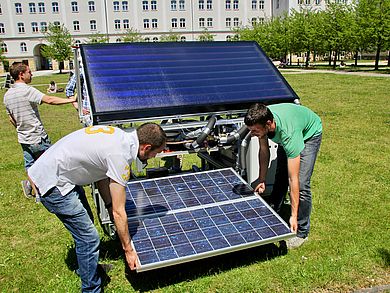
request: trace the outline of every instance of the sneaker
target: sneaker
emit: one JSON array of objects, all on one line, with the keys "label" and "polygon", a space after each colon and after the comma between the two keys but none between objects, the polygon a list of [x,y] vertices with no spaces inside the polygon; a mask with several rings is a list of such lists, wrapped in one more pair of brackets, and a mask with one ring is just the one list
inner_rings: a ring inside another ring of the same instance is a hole
[{"label": "sneaker", "polygon": [[307,241],[308,241],[308,237],[302,238],[296,236],[286,241],[287,247],[289,249],[294,249],[299,247],[304,243]]},{"label": "sneaker", "polygon": [[32,188],[30,182],[27,180],[22,180],[21,183],[23,192],[26,198],[31,199],[35,197],[32,194]]}]

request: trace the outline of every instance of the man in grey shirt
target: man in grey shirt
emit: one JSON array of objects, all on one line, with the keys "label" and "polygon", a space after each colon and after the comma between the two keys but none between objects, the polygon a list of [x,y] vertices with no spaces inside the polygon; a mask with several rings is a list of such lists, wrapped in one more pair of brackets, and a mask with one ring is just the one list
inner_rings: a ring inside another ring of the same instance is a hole
[{"label": "man in grey shirt", "polygon": [[[18,140],[22,147],[24,159],[24,163],[26,171],[32,166],[35,161],[46,149],[50,147],[51,143],[44,128],[39,114],[38,107],[41,103],[56,105],[66,104],[75,102],[75,99],[65,99],[54,96],[47,95],[28,85],[32,80],[32,73],[28,65],[18,62],[14,62],[10,68],[10,73],[15,82],[14,86],[8,90],[4,96],[4,102],[9,119],[12,125],[16,128]],[[23,180],[22,185],[23,191],[26,197],[32,197],[32,192],[31,185],[28,180]]]}]

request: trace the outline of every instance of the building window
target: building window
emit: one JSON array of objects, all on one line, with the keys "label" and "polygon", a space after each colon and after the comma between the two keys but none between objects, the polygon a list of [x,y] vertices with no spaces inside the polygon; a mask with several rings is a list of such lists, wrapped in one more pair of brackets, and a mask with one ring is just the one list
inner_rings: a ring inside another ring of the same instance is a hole
[{"label": "building window", "polygon": [[186,22],[185,18],[180,18],[180,28],[185,28],[186,26]]},{"label": "building window", "polygon": [[186,37],[185,36],[181,36],[180,40],[181,42],[185,42],[186,41]]},{"label": "building window", "polygon": [[123,28],[125,29],[129,29],[130,27],[129,23],[129,19],[124,19],[123,22]]},{"label": "building window", "polygon": [[226,0],[225,3],[225,9],[227,10],[231,10],[231,0]]},{"label": "building window", "polygon": [[145,38],[144,39],[145,42],[150,42],[150,38],[147,37]]},{"label": "building window", "polygon": [[276,0],[276,8],[279,9],[280,5],[280,0]]},{"label": "building window", "polygon": [[156,11],[157,9],[157,1],[156,0],[152,0],[151,3],[151,10]]},{"label": "building window", "polygon": [[315,0],[316,5],[320,5],[321,1],[322,0]]},{"label": "building window", "polygon": [[231,41],[231,36],[229,35],[227,36],[226,37],[226,41]]},{"label": "building window", "polygon": [[73,30],[75,31],[79,31],[80,30],[80,26],[79,21],[73,21]]},{"label": "building window", "polygon": [[208,10],[212,10],[212,0],[207,0],[206,10],[207,9]]},{"label": "building window", "polygon": [[15,6],[16,14],[22,14],[22,7],[21,3],[15,3]]},{"label": "building window", "polygon": [[5,34],[5,30],[4,23],[0,23],[0,34]]},{"label": "building window", "polygon": [[205,26],[205,19],[203,18],[199,18],[199,26],[200,28],[204,28]]},{"label": "building window", "polygon": [[20,46],[21,52],[27,52],[27,46],[25,42],[21,42],[23,43],[20,43]]},{"label": "building window", "polygon": [[2,14],[2,8],[0,3],[0,14]]},{"label": "building window", "polygon": [[257,17],[256,19],[255,17],[251,19],[251,22],[252,26],[256,26],[257,22]]},{"label": "building window", "polygon": [[34,33],[35,33],[39,32],[38,23],[36,22],[32,22],[31,25],[33,34]]},{"label": "building window", "polygon": [[158,27],[158,23],[157,19],[152,19],[152,28],[155,29]]},{"label": "building window", "polygon": [[120,10],[119,1],[114,1],[113,4],[113,10],[115,11],[119,11]]},{"label": "building window", "polygon": [[7,45],[4,43],[2,43],[1,46],[1,50],[3,53],[7,53],[8,51]]},{"label": "building window", "polygon": [[73,13],[79,12],[78,11],[78,3],[76,1],[72,1],[74,2],[71,2],[71,9]]},{"label": "building window", "polygon": [[43,2],[39,2],[38,5],[38,9],[39,13],[45,13],[45,4]]},{"label": "building window", "polygon": [[264,0],[260,0],[259,3],[259,8],[260,10],[264,10],[265,5],[265,1]]},{"label": "building window", "polygon": [[149,23],[149,19],[144,19],[143,22],[144,29],[149,29],[150,28]]},{"label": "building window", "polygon": [[213,25],[213,18],[207,18],[207,27],[212,27]]},{"label": "building window", "polygon": [[54,26],[59,27],[60,27],[60,22],[59,21],[55,21],[53,22]]},{"label": "building window", "polygon": [[308,5],[310,5],[310,0],[305,0],[305,4]]},{"label": "building window", "polygon": [[120,20],[116,19],[115,21],[114,19],[114,28],[117,30],[121,29],[120,28]]},{"label": "building window", "polygon": [[238,27],[239,25],[239,18],[234,18],[233,21],[233,25],[234,27]]},{"label": "building window", "polygon": [[75,43],[76,46],[78,46],[82,43],[81,42],[80,40],[76,40]]},{"label": "building window", "polygon": [[94,30],[93,31],[97,30],[96,20],[90,20],[90,30]]},{"label": "building window", "polygon": [[257,10],[257,0],[252,0],[252,7],[251,5],[252,9],[253,10]]},{"label": "building window", "polygon": [[128,11],[128,1],[122,1],[122,11]]},{"label": "building window", "polygon": [[146,11],[149,9],[148,6],[148,1],[144,1],[142,2],[143,4],[143,10]]},{"label": "building window", "polygon": [[179,10],[185,10],[185,1],[183,0],[179,0]]},{"label": "building window", "polygon": [[41,32],[46,32],[47,30],[47,23],[45,22],[41,22],[40,24],[40,28]]},{"label": "building window", "polygon": [[52,2],[52,12],[55,13],[59,13],[59,6],[58,2]]},{"label": "building window", "polygon": [[173,11],[177,10],[177,1],[175,0],[171,0],[171,6],[170,4],[171,8],[171,11]]},{"label": "building window", "polygon": [[226,26],[227,27],[231,27],[231,18],[226,18],[225,22]]},{"label": "building window", "polygon": [[177,19],[175,18],[174,17],[171,21],[171,27],[173,28],[177,28]]},{"label": "building window", "polygon": [[94,1],[90,1],[89,0],[88,5],[89,12],[95,12],[95,2]]},{"label": "building window", "polygon": [[239,1],[238,0],[234,0],[233,3],[233,8],[234,10],[238,10],[239,8]]},{"label": "building window", "polygon": [[21,33],[25,33],[24,23],[19,23],[17,24],[18,28],[18,32]]},{"label": "building window", "polygon": [[29,3],[29,12],[32,13],[36,13],[36,8],[35,3]]},{"label": "building window", "polygon": [[258,21],[259,19],[259,24],[264,24],[264,18],[259,18]]},{"label": "building window", "polygon": [[123,41],[119,38],[117,38],[116,41],[116,43],[121,43]]},{"label": "building window", "polygon": [[199,10],[204,10],[204,0],[199,0],[198,5]]},{"label": "building window", "polygon": [[153,37],[153,42],[158,42],[158,37]]}]

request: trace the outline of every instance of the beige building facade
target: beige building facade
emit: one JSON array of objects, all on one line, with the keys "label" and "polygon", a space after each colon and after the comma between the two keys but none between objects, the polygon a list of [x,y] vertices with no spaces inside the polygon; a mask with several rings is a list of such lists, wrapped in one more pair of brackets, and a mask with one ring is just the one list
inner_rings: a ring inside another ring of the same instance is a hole
[{"label": "beige building facade", "polygon": [[[312,5],[318,8],[322,8],[322,0],[303,0],[315,3],[301,2],[293,3],[288,0],[118,0],[0,0],[0,41],[1,49],[6,60],[5,65],[10,64],[15,61],[22,61],[28,63],[32,70],[58,69],[58,64],[54,61],[48,60],[41,55],[41,48],[47,44],[43,33],[47,28],[49,23],[64,24],[71,34],[76,44],[87,42],[90,37],[97,34],[101,34],[109,38],[109,42],[121,42],[126,30],[133,29],[140,33],[145,41],[156,42],[164,35],[174,33],[179,35],[181,41],[195,41],[207,31],[213,35],[215,41],[221,41],[230,40],[234,35],[234,29],[243,26],[251,26],[255,22],[261,22],[275,15],[279,15],[291,9],[298,9],[302,6]],[[65,63],[65,69],[69,69],[69,63]],[[1,73],[5,68],[0,68]]]}]

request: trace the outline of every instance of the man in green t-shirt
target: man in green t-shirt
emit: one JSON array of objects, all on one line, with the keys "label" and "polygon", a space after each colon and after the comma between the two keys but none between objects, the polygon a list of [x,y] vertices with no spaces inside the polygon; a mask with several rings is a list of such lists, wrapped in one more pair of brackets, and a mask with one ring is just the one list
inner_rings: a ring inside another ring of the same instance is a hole
[{"label": "man in green t-shirt", "polygon": [[277,168],[275,178],[274,188],[271,195],[271,204],[277,213],[279,212],[287,191],[288,184],[290,187],[291,209],[290,226],[292,231],[297,233],[295,237],[287,241],[287,246],[290,248],[298,247],[306,241],[310,228],[310,216],[312,205],[312,196],[310,186],[311,177],[316,159],[320,146],[322,138],[322,125],[320,117],[311,110],[306,107],[290,103],[277,104],[268,106],[258,103],[250,107],[245,117],[244,121],[253,135],[258,137],[260,146],[259,155],[259,183],[254,190],[262,194],[265,190],[265,180],[270,158],[268,139],[278,144]]}]

